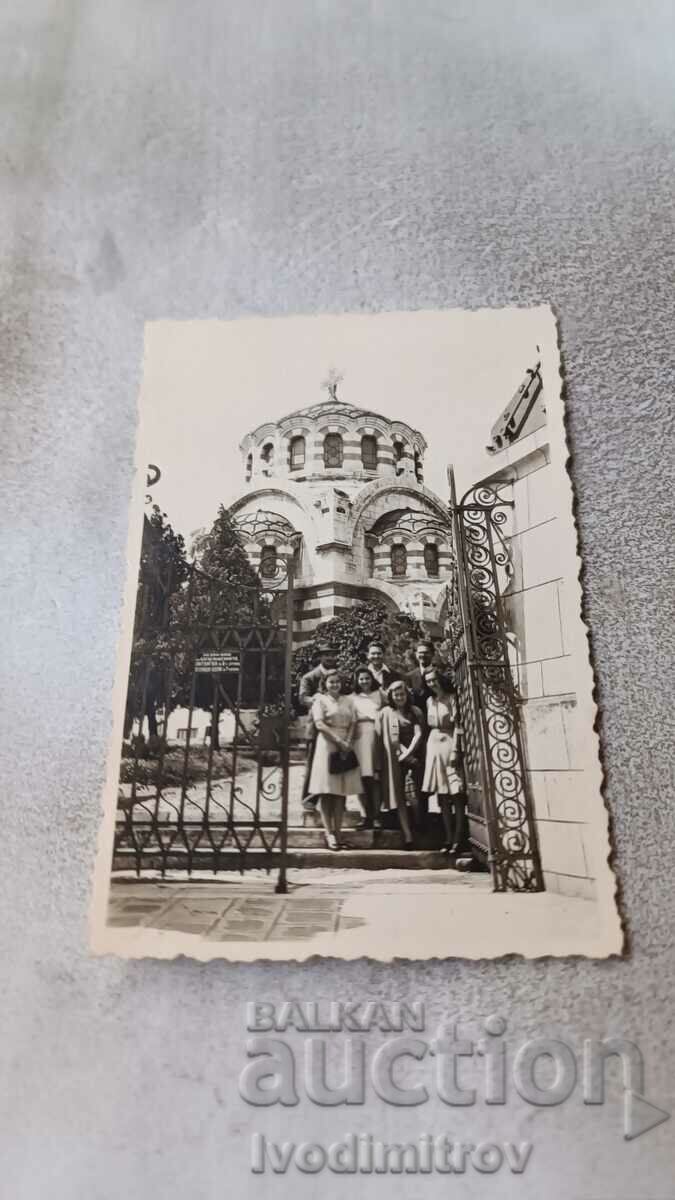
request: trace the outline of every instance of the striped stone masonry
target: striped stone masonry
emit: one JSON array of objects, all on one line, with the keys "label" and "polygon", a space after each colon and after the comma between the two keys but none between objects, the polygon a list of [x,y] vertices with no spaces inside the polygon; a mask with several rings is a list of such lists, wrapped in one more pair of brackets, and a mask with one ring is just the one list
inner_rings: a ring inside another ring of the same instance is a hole
[{"label": "striped stone masonry", "polygon": [[[433,619],[440,589],[452,566],[452,552],[442,527],[446,519],[442,503],[420,483],[426,443],[422,434],[404,422],[344,403],[333,395],[329,399],[290,414],[275,423],[265,422],[243,439],[241,449],[247,485],[231,508],[241,526],[249,559],[257,570],[265,559],[265,547],[272,546],[280,560],[297,550],[294,637],[297,642],[306,641],[320,623],[369,599],[391,608],[417,612],[427,620]],[[405,547],[405,575],[392,575],[392,543]],[[438,549],[438,571],[427,572],[423,548],[431,541]],[[325,464],[325,438],[341,438],[341,445],[331,447],[331,461],[339,461],[338,467]],[[391,528],[389,517],[396,523],[403,510],[403,528]],[[266,523],[273,525],[273,534],[264,528]]]},{"label": "striped stone masonry", "polygon": [[[240,448],[247,482],[258,484],[261,479],[306,478],[340,470],[351,474],[357,466],[369,476],[404,477],[420,475],[426,444],[422,435],[403,422],[389,420],[381,415],[354,408],[346,403],[333,399],[289,416],[276,423],[267,422],[250,433],[242,442]],[[324,439],[329,434],[339,434],[342,439],[342,462],[340,467],[327,466],[324,460]],[[291,444],[294,438],[305,438],[304,460],[293,468],[291,462]],[[375,438],[377,445],[377,461],[375,466],[365,465],[372,460],[362,450],[362,437]]]},{"label": "striped stone masonry", "polygon": [[379,603],[386,602],[386,597],[370,589],[342,583],[333,583],[298,589],[295,600],[294,641],[299,644],[310,639],[318,625],[368,600],[375,600]]},{"label": "striped stone masonry", "polygon": [[[449,543],[443,543],[438,535],[425,535],[422,541],[411,538],[408,531],[392,530],[383,535],[377,545],[371,547],[373,558],[374,576],[378,578],[408,578],[421,579],[426,578],[437,579],[447,577],[451,574],[454,560],[453,550]],[[406,576],[394,576],[392,568],[392,549],[397,546],[404,547],[406,554]],[[424,557],[425,545],[435,545],[438,550],[438,572],[430,575],[427,570]]]}]

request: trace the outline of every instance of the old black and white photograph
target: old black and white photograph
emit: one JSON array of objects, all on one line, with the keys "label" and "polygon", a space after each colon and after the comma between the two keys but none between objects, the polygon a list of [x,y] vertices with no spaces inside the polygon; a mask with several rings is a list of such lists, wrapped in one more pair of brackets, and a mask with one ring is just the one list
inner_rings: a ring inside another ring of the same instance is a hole
[{"label": "old black and white photograph", "polygon": [[337,315],[202,322],[157,322],[146,326],[135,492],[130,511],[129,574],[93,914],[93,948],[125,955],[300,959],[317,954],[348,958],[611,954],[621,946],[593,702],[593,676],[582,604],[555,321],[549,307],[525,309]]}]

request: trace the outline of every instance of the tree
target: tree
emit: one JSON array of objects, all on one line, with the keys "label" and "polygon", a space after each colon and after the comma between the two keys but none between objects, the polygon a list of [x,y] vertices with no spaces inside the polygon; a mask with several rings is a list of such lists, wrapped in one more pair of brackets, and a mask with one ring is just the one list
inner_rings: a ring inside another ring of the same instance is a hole
[{"label": "tree", "polygon": [[406,613],[390,611],[376,602],[364,602],[342,614],[318,625],[311,638],[295,651],[293,662],[293,672],[296,690],[302,675],[315,666],[319,656],[319,645],[329,643],[335,650],[338,670],[346,677],[351,679],[357,667],[366,661],[368,644],[375,640],[382,642],[388,664],[402,674],[412,669],[414,662],[412,655],[416,641],[424,634],[418,621]]},{"label": "tree", "polygon": [[[219,749],[218,729],[223,700],[220,685],[227,684],[227,678],[194,672],[195,659],[203,652],[214,649],[219,637],[247,626],[269,626],[271,622],[270,606],[260,578],[248,559],[232,514],[221,505],[211,529],[199,535],[193,545],[195,560],[192,579],[183,591],[181,602],[176,609],[176,627],[183,630],[178,657],[178,679],[177,703],[188,707],[190,702],[211,714],[211,737],[214,748]],[[263,658],[266,666],[265,700],[271,700],[283,686],[283,664],[276,655],[262,655],[259,646],[242,649],[242,687],[241,700],[243,705],[258,706]],[[237,648],[236,639],[229,638],[227,648],[231,651]]]},{"label": "tree", "polygon": [[172,630],[174,610],[189,571],[183,537],[175,533],[166,516],[157,505],[153,505],[150,517],[144,515],[132,648],[125,716],[124,737],[129,736],[134,719],[147,719],[150,738],[157,738],[157,708],[166,703],[166,680],[172,655]]},{"label": "tree", "polygon": [[221,504],[216,517],[210,530],[202,532],[194,539],[192,549],[196,564],[205,575],[216,581],[227,582],[227,591],[219,596],[219,613],[228,617],[242,609],[247,611],[252,603],[252,593],[260,590],[260,578],[250,562],[243,548],[240,535],[231,512]]}]

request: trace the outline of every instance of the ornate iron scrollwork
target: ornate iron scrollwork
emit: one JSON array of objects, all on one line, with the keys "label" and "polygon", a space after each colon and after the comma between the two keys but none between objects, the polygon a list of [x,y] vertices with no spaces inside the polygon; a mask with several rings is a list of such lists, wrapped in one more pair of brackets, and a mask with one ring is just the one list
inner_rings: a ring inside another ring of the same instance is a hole
[{"label": "ornate iron scrollwork", "polygon": [[[159,482],[162,473],[159,467],[154,464],[148,464],[146,476],[146,487],[150,488]],[[152,493],[146,492],[145,503],[148,504],[152,503]]]},{"label": "ornate iron scrollwork", "polygon": [[[489,860],[496,890],[541,891],[543,886],[523,744],[517,693],[514,685],[503,598],[514,571],[505,529],[512,502],[503,498],[496,489],[482,483],[473,488],[457,504],[454,493],[451,506],[457,557],[457,571],[448,590],[448,626],[464,726],[467,774],[473,781],[473,795],[469,794],[469,819],[485,830]],[[500,574],[506,583],[500,588]]]}]

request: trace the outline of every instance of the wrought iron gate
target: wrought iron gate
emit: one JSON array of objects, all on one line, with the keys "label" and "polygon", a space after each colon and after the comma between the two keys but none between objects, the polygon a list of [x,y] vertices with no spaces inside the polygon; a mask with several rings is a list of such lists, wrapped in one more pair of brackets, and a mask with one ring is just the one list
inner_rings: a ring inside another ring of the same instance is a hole
[{"label": "wrought iron gate", "polygon": [[544,890],[523,747],[518,698],[513,681],[500,577],[510,572],[510,559],[502,533],[510,504],[488,485],[472,487],[458,504],[453,474],[450,470],[451,509],[457,565],[449,595],[449,636],[464,736],[464,768],[468,792],[467,807],[470,843],[475,854],[489,863],[496,891],[533,891]]},{"label": "wrought iron gate", "polygon": [[230,580],[226,569],[216,581],[194,564],[184,567],[178,580],[174,566],[162,567],[161,548],[156,562],[145,560],[138,592],[112,868],[140,871],[243,871],[255,867],[278,872],[276,891],[286,892],[291,672],[294,555],[265,561],[264,579],[246,563],[242,578],[242,548],[232,549],[238,565]]}]

